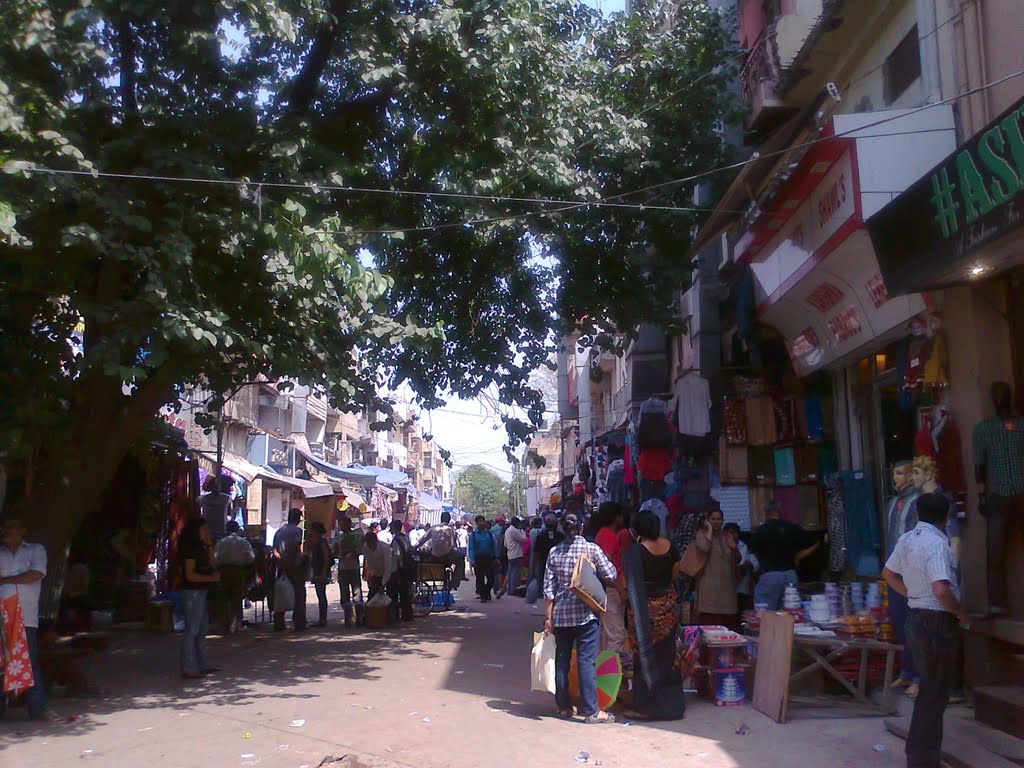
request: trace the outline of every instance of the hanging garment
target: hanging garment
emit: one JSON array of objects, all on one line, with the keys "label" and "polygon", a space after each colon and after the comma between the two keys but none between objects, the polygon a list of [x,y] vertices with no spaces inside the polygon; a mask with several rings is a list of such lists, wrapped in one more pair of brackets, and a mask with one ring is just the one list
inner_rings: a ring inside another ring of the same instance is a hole
[{"label": "hanging garment", "polygon": [[748,397],[745,403],[747,431],[747,443],[752,446],[769,446],[776,443],[777,439],[774,404],[772,398],[766,396]]},{"label": "hanging garment", "polygon": [[629,489],[636,484],[636,478],[634,462],[635,456],[635,444],[631,435],[627,440],[624,452],[624,482]]},{"label": "hanging garment", "polygon": [[2,696],[16,695],[33,687],[34,681],[25,628],[18,595],[16,591],[0,602],[0,642],[2,649],[0,656],[0,669],[3,679]]},{"label": "hanging garment", "polygon": [[770,446],[753,446],[748,449],[748,473],[751,485],[772,486],[776,484],[775,471],[774,452]]},{"label": "hanging garment", "polygon": [[917,338],[910,342],[906,367],[903,382],[903,387],[908,390],[914,389],[924,382],[925,368],[925,363],[927,359],[928,347],[927,339]]},{"label": "hanging garment", "polygon": [[944,410],[933,425],[932,432],[933,443],[937,443],[937,451],[938,481],[956,498],[965,494],[967,490],[966,479],[963,460],[961,432],[950,414]]},{"label": "hanging garment", "polygon": [[698,374],[692,372],[678,382],[676,389],[677,394],[678,422],[679,433],[683,435],[702,436],[708,434],[711,430],[711,403],[709,382]]},{"label": "hanging garment", "polygon": [[818,454],[819,476],[822,478],[828,478],[838,472],[838,456],[836,443],[829,441],[818,446]]},{"label": "hanging garment", "polygon": [[745,400],[740,398],[729,398],[723,403],[723,430],[729,445],[747,445],[747,434]]},{"label": "hanging garment", "polygon": [[848,530],[847,546],[849,563],[857,575],[877,575],[881,569],[880,553],[881,549],[878,516],[876,508],[874,489],[869,473],[864,470],[841,472],[844,505],[847,514]]},{"label": "hanging garment", "polygon": [[787,487],[783,488],[775,488],[774,497],[781,507],[782,518],[788,522],[796,524],[800,524],[800,513],[798,501],[797,490],[795,487]]},{"label": "hanging garment", "polygon": [[822,526],[821,503],[821,487],[817,485],[798,485],[796,489],[797,493],[798,521],[801,526],[808,530],[819,530]]},{"label": "hanging garment", "polygon": [[829,570],[836,572],[841,572],[845,570],[847,562],[847,517],[841,489],[837,483],[834,487],[829,487],[827,504],[828,508],[829,552]]},{"label": "hanging garment", "polygon": [[667,412],[667,403],[657,398],[651,398],[641,404],[639,422],[637,433],[637,443],[640,450],[655,447],[667,448],[671,446],[672,437]]},{"label": "hanging garment", "polygon": [[619,459],[610,463],[605,485],[608,500],[624,505],[629,503],[629,493],[624,477],[625,460]]},{"label": "hanging garment", "polygon": [[664,448],[651,447],[641,449],[640,456],[636,466],[642,480],[662,482],[671,470],[671,458],[668,449]]},{"label": "hanging garment", "polygon": [[815,483],[819,482],[821,478],[818,465],[819,455],[818,447],[814,446],[799,446],[794,449],[794,459],[797,483]]},{"label": "hanging garment", "polygon": [[933,386],[944,387],[949,385],[947,372],[948,368],[948,354],[944,334],[938,333],[933,337],[929,346],[928,354],[923,371],[923,383],[927,386]]},{"label": "hanging garment", "polygon": [[795,399],[790,397],[773,398],[773,406],[775,418],[776,436],[776,443],[790,444],[797,440],[796,422],[796,410]]},{"label": "hanging garment", "polygon": [[938,452],[932,437],[932,425],[930,417],[925,417],[922,421],[922,425],[915,435],[914,442],[914,450],[915,456],[927,456],[937,460]]},{"label": "hanging garment", "polygon": [[823,440],[825,435],[824,424],[824,416],[821,398],[814,396],[810,396],[805,398],[804,404],[805,408],[807,433],[804,437],[810,441],[818,441]]},{"label": "hanging garment", "polygon": [[796,484],[797,480],[794,451],[793,448],[778,448],[773,451],[775,474],[775,481],[778,486],[792,486]]},{"label": "hanging garment", "polygon": [[730,446],[724,436],[720,439],[719,468],[720,482],[725,485],[746,485],[748,481],[748,458],[747,449],[742,446]]}]

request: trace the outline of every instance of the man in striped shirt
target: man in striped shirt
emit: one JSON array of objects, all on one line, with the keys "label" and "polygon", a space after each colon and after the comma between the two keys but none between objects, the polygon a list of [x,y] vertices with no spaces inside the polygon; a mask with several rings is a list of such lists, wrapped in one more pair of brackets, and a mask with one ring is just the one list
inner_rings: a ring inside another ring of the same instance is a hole
[{"label": "man in striped shirt", "polygon": [[940,768],[944,712],[948,702],[957,659],[957,648],[960,626],[966,624],[966,612],[960,600],[955,562],[945,531],[949,505],[946,497],[937,493],[921,494],[917,502],[918,523],[915,528],[901,536],[883,571],[883,576],[891,588],[908,599],[909,613],[906,624],[906,645],[912,654],[920,679],[920,690],[916,699],[906,747],[907,768]]}]

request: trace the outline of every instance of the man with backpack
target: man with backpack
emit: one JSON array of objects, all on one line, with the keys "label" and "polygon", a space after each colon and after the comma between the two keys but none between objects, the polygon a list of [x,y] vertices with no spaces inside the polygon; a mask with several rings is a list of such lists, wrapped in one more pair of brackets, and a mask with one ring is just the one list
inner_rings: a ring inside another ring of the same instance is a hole
[{"label": "man with backpack", "polygon": [[486,521],[482,515],[478,515],[475,519],[477,527],[469,537],[468,544],[468,557],[476,576],[476,590],[481,602],[488,602],[495,587],[494,578],[496,548],[495,539],[487,528]]}]

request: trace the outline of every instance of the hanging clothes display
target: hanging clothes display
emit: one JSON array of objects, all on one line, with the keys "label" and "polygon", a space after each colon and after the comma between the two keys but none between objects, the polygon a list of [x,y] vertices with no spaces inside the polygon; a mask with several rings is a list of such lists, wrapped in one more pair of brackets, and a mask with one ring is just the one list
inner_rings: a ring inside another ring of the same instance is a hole
[{"label": "hanging clothes display", "polygon": [[671,458],[668,448],[652,447],[641,449],[640,456],[636,466],[642,480],[647,481],[664,481],[665,477],[671,470]]},{"label": "hanging clothes display", "polygon": [[667,403],[663,400],[656,398],[650,398],[641,404],[639,420],[637,431],[637,445],[641,450],[655,447],[668,449],[671,445],[672,439],[671,431],[667,415]]},{"label": "hanging clothes display", "polygon": [[775,443],[791,444],[797,440],[797,424],[795,398],[789,397],[773,398],[773,407],[775,416],[776,434]]},{"label": "hanging clothes display", "polygon": [[720,483],[727,485],[745,485],[749,482],[748,461],[747,447],[729,445],[724,435],[720,442],[719,465]]},{"label": "hanging clothes display", "polygon": [[729,398],[723,404],[723,430],[729,445],[747,445],[747,428],[745,404],[745,400],[741,398]]},{"label": "hanging clothes display", "polygon": [[745,406],[748,444],[752,446],[769,446],[777,443],[776,421],[774,405],[772,398],[764,396],[746,398]]},{"label": "hanging clothes display", "polygon": [[775,475],[775,483],[779,486],[792,486],[796,484],[797,480],[794,451],[793,448],[787,447],[785,448],[776,448],[773,452]]},{"label": "hanging clothes display", "polygon": [[813,442],[823,440],[825,436],[823,407],[821,399],[815,396],[809,396],[804,399],[804,410],[806,417],[806,430],[805,439]]},{"label": "hanging clothes display", "polygon": [[697,373],[690,373],[678,382],[676,386],[678,417],[678,427],[680,434],[691,436],[705,436],[711,431],[711,423],[710,419],[711,405],[709,382]]},{"label": "hanging clothes display", "polygon": [[841,482],[837,476],[833,476],[827,487],[828,528],[829,532],[829,570],[836,572],[841,572],[845,570],[847,563],[847,542],[848,528],[847,517],[842,493]]},{"label": "hanging clothes display", "polygon": [[773,496],[775,500],[781,507],[782,518],[788,522],[796,524],[800,524],[800,513],[796,488],[792,487],[780,488],[775,489]]},{"label": "hanging clothes display", "polygon": [[817,483],[821,478],[818,464],[819,454],[818,447],[814,446],[802,445],[804,446],[797,446],[794,450],[794,460],[797,482],[800,483]]},{"label": "hanging clothes display", "polygon": [[772,448],[767,446],[751,446],[748,450],[748,472],[751,485],[772,486],[776,483],[774,452]]},{"label": "hanging clothes display", "polygon": [[749,506],[751,522],[751,530],[755,530],[766,521],[766,510],[768,503],[774,499],[774,488],[766,487],[753,486],[749,488]]},{"label": "hanging clothes display", "polygon": [[796,486],[798,514],[798,523],[807,530],[817,530],[822,527],[821,510],[821,486],[816,485],[800,485]]},{"label": "hanging clothes display", "polygon": [[857,575],[877,575],[881,569],[880,553],[881,549],[878,515],[876,507],[874,487],[869,473],[862,470],[841,472],[841,476],[843,501],[847,517],[848,538],[847,542],[849,563]]}]

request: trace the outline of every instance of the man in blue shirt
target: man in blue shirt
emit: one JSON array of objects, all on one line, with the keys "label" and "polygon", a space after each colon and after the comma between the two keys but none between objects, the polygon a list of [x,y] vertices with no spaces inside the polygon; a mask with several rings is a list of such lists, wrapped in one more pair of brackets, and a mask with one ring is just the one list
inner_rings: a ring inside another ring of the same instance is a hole
[{"label": "man in blue shirt", "polygon": [[468,559],[475,572],[477,594],[482,602],[488,602],[494,589],[494,562],[496,554],[496,546],[495,539],[486,527],[486,519],[480,515],[475,518],[477,529],[469,536],[468,549]]}]

